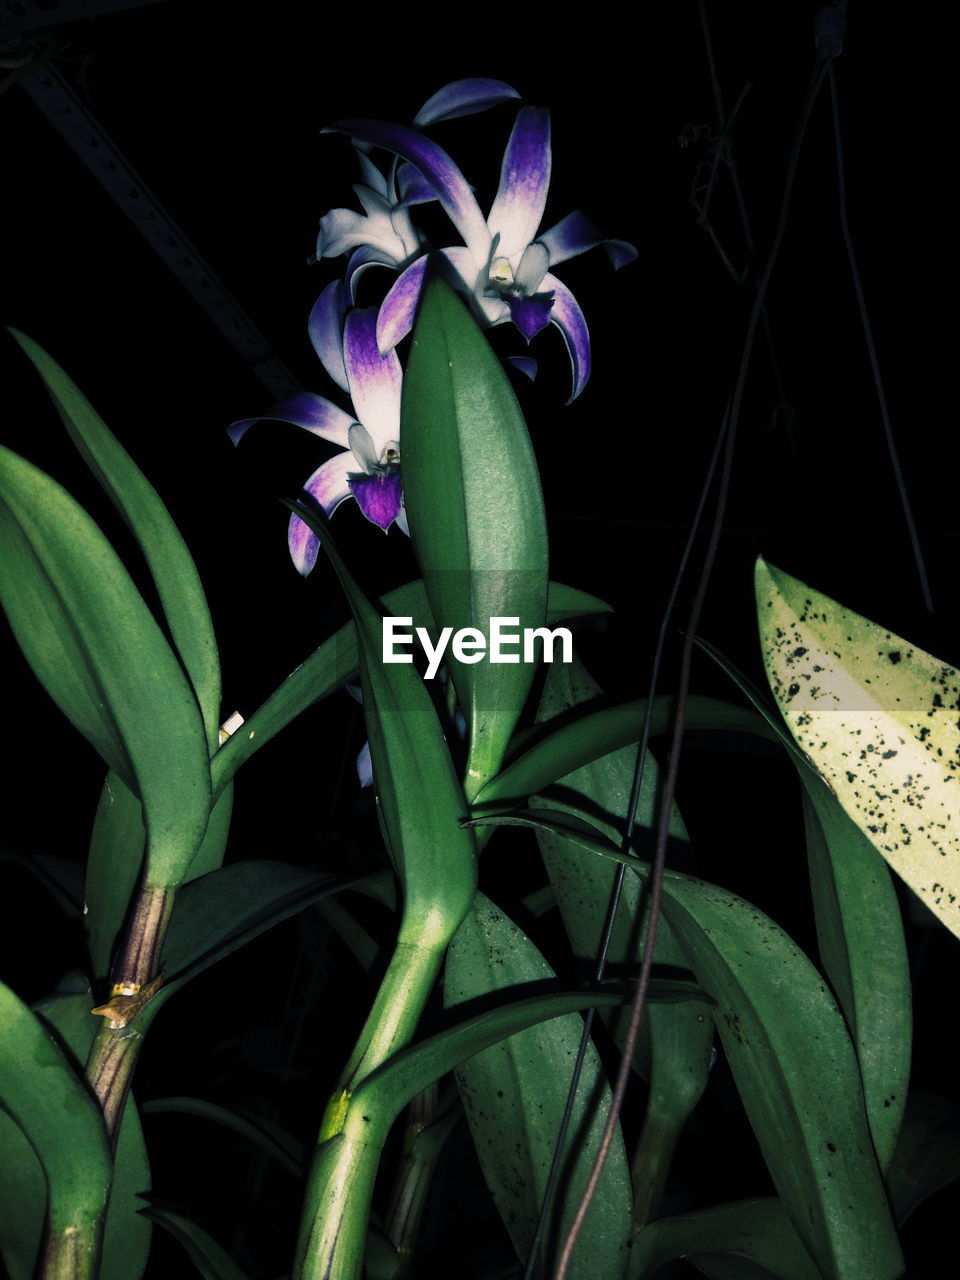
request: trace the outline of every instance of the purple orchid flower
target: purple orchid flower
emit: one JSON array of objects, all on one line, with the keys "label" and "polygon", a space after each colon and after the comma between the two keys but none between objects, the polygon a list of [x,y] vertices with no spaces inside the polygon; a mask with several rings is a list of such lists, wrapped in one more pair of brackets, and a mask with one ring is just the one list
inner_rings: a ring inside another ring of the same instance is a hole
[{"label": "purple orchid flower", "polygon": [[[228,430],[235,445],[255,422],[266,419],[288,422],[342,447],[344,451],[331,457],[316,470],[303,487],[330,517],[344,499],[354,497],[365,517],[386,532],[393,523],[408,534],[402,494],[399,445],[401,384],[402,376],[399,360],[393,350],[381,356],[376,340],[376,308],[351,310],[343,323],[343,284],[335,281],[323,293],[311,313],[309,330],[320,358],[330,376],[352,399],[356,417],[319,395],[304,392],[270,408],[258,417],[237,421]],[[292,514],[288,529],[288,544],[293,562],[301,574],[309,574],[317,560],[319,542],[317,537],[299,517]]]},{"label": "purple orchid flower", "polygon": [[[522,108],[518,115],[503,158],[499,189],[486,219],[462,173],[445,151],[413,127],[368,120],[342,120],[327,130],[347,134],[354,142],[388,149],[421,173],[465,243],[440,250],[458,278],[480,321],[488,326],[512,321],[528,341],[550,323],[560,329],[571,361],[573,378],[572,400],[581,393],[589,377],[591,361],[589,334],[584,316],[573,294],[549,268],[602,244],[615,269],[637,258],[637,249],[625,241],[606,238],[582,212],[573,212],[543,233],[538,234],[546,203],[551,167],[550,116],[546,109]],[[421,255],[405,266],[380,308],[376,337],[381,351],[391,350],[412,328],[429,255]]]},{"label": "purple orchid flower", "polygon": [[[342,207],[331,210],[321,218],[315,258],[330,258],[350,253],[345,279],[351,298],[355,301],[357,280],[366,268],[373,265],[403,268],[426,252],[421,235],[413,224],[410,213],[412,206],[437,201],[437,194],[413,164],[395,160],[387,172],[381,172],[368,156],[364,144],[355,143],[363,178],[354,190],[364,210],[363,214]],[[482,78],[472,78],[452,82],[437,92],[421,107],[414,119],[414,125],[421,127],[483,111],[501,102],[521,96],[515,89],[501,81]]]}]

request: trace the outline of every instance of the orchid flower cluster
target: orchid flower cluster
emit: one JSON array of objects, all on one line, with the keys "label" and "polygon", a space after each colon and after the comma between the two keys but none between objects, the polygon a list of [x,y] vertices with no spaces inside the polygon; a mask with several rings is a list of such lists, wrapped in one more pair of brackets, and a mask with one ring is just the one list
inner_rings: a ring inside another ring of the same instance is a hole
[{"label": "orchid flower cluster", "polygon": [[[354,497],[364,516],[386,532],[394,523],[407,534],[399,442],[402,369],[395,348],[412,329],[427,270],[441,269],[484,328],[512,323],[528,343],[551,324],[561,332],[572,367],[572,400],[581,394],[590,376],[591,354],[588,326],[575,296],[551,270],[558,264],[602,245],[615,270],[638,257],[635,247],[625,241],[606,238],[584,213],[575,211],[541,233],[551,174],[550,114],[545,108],[521,107],[504,151],[498,190],[486,218],[458,165],[422,131],[437,123],[482,111],[520,96],[514,88],[498,80],[471,78],[450,83],[424,103],[410,126],[363,119],[342,120],[324,131],[344,134],[352,139],[363,178],[354,188],[364,213],[337,207],[321,217],[316,259],[348,257],[344,276],[325,287],[308,317],[309,336],[325,371],[352,402],[352,410],[343,409],[321,395],[303,392],[229,428],[235,444],[260,417],[292,423],[342,448],[325,462],[308,479],[303,488],[329,517],[343,501]],[[437,202],[464,243],[435,248],[413,223],[413,209]],[[290,555],[302,575],[311,572],[318,556],[318,538],[296,514],[291,516],[288,532]],[[373,265],[396,273],[378,308],[356,306],[360,277]],[[519,355],[510,361],[530,378],[536,375],[536,360]],[[370,157],[375,148],[391,156],[383,170]]]}]

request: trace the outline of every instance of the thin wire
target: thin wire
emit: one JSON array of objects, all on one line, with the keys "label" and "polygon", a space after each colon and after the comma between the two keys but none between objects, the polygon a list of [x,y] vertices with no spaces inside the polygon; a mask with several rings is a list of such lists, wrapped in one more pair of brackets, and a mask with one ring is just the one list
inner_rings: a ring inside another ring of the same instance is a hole
[{"label": "thin wire", "polygon": [[[652,662],[647,703],[643,719],[630,795],[626,811],[627,823],[621,847],[623,852],[628,852],[632,843],[649,739],[653,705],[667,631],[702,519],[719,458],[728,422],[726,411],[717,436],[696,509],[661,621]],[[566,1141],[596,1011],[592,1008],[587,1011],[546,1184],[536,1225],[527,1256],[522,1280],[532,1280],[535,1273],[537,1251],[554,1198],[564,1156]],[[593,981],[600,983],[603,979],[626,869],[618,864],[605,916]]]},{"label": "thin wire", "polygon": [[895,442],[878,358],[847,216],[846,183],[833,53],[831,49],[826,58],[831,100],[833,129],[837,167],[840,225],[855,291],[888,452],[907,527],[925,606],[929,614],[935,611],[922,550]]},{"label": "thin wire", "polygon": [[660,909],[668,832],[679,767],[687,695],[689,688],[694,639],[708,588],[728,499],[737,431],[746,378],[767,289],[783,241],[802,142],[817,97],[827,71],[822,62],[814,70],[800,116],[786,172],[780,216],[766,267],[759,283],[746,332],[736,384],[732,399],[715,517],[684,639],[675,718],[658,822],[656,849],[649,879],[650,887],[647,933],[627,1038],[623,1051],[608,1118],[587,1186],[564,1243],[555,1280],[564,1280],[617,1127],[649,983]]}]

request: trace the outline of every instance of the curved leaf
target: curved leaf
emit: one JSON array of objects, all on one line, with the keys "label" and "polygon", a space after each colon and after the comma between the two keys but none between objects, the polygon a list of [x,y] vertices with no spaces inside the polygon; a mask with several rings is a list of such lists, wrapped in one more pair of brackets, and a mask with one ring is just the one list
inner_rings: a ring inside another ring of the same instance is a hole
[{"label": "curved leaf", "polygon": [[[527,1257],[537,1223],[583,1030],[583,1020],[574,1014],[523,1031],[473,1057],[457,1069],[458,1085],[485,1178],[520,1259]],[[480,894],[447,953],[443,996],[448,1007],[520,984],[553,979],[555,974],[521,929]],[[609,1113],[610,1093],[596,1049],[590,1043],[577,1090],[564,1152],[559,1194],[542,1235],[542,1269],[549,1274],[583,1194]],[[631,1212],[630,1177],[619,1128],[581,1234],[570,1272],[571,1277],[618,1276],[624,1269],[630,1232]]]},{"label": "curved leaf", "polygon": [[211,1235],[202,1227],[180,1214],[153,1205],[143,1210],[146,1216],[169,1231],[181,1245],[203,1280],[247,1280],[247,1276]]},{"label": "curved leaf", "polygon": [[462,825],[467,804],[430,694],[414,665],[383,662],[382,617],[360,590],[342,559],[324,520],[313,511],[297,509],[300,516],[314,529],[337,574],[354,616],[374,779],[389,851],[403,885],[403,919],[398,942],[424,950],[444,949],[469,908],[476,885],[476,853],[474,833]]},{"label": "curved leaf", "polygon": [[741,1097],[774,1182],[795,1227],[826,1280],[894,1280],[902,1274],[903,1263],[869,1133],[856,1058],[843,1019],[813,966],[780,928],[749,903],[717,887],[670,872],[664,880],[664,914],[688,956],[699,984],[718,1002],[713,1015]]},{"label": "curved leaf", "polygon": [[[546,522],[536,460],[516,397],[499,361],[463,303],[442,280],[433,277],[425,285],[403,383],[401,441],[403,485],[411,536],[436,621],[444,629],[475,628],[489,639],[492,618],[513,619],[520,629],[544,626],[548,582]],[[537,669],[517,651],[512,662],[494,664],[488,654],[474,664],[449,656],[448,665],[469,730],[468,799],[498,770]]]},{"label": "curved leaf", "polygon": [[48,353],[30,338],[11,327],[10,332],[39,373],[78,451],[133,533],[148,564],[174,642],[192,682],[203,715],[211,753],[217,744],[220,703],[220,673],[217,647],[207,604],[193,559],[160,497],[78,388]]},{"label": "curved leaf", "polygon": [[906,1102],[911,1056],[911,981],[901,912],[889,871],[880,854],[850,818],[755,687],[728,659],[704,641],[698,642],[744,692],[785,747],[802,783],[808,864],[821,961],[855,1041],[871,1132],[881,1168],[886,1170],[896,1144]]},{"label": "curved leaf", "polygon": [[176,1113],[208,1120],[236,1133],[266,1154],[299,1180],[303,1178],[306,1170],[306,1153],[302,1145],[286,1133],[279,1139],[276,1130],[280,1127],[268,1125],[260,1116],[248,1116],[204,1099],[180,1096],[150,1100],[142,1108],[145,1115]]},{"label": "curved leaf", "polygon": [[[821,1280],[821,1275],[800,1240],[780,1200],[771,1197],[740,1201],[652,1222],[636,1235],[630,1261],[629,1280],[641,1280],[672,1259],[686,1257],[695,1262],[698,1254],[735,1254],[734,1264],[745,1258],[763,1268],[764,1273],[785,1280]],[[705,1268],[708,1275],[714,1274],[711,1268]]]},{"label": "curved leaf", "polygon": [[[274,737],[306,708],[359,677],[359,656],[353,622],[343,627],[314,651],[244,723],[221,747],[212,760],[211,768],[215,797],[243,763]],[[609,606],[597,598],[574,588],[551,582],[548,593],[547,623],[551,625],[562,620],[601,614],[609,611]],[[384,595],[382,603],[385,616],[412,616],[415,625],[424,626],[434,635],[436,628],[422,580],[417,580]]]},{"label": "curved leaf", "polygon": [[50,1236],[76,1235],[85,1258],[77,1275],[90,1276],[89,1259],[102,1226],[114,1166],[100,1109],[47,1029],[4,983],[0,985],[0,1103],[20,1128],[41,1164],[46,1182],[46,1217]]},{"label": "curved leaf", "polygon": [[960,936],[960,734],[957,730],[957,713],[960,708],[960,672],[759,558],[756,568],[756,590],[765,665],[774,695],[793,736],[839,800],[845,811],[895,870],[954,933]]},{"label": "curved leaf", "polygon": [[141,795],[149,835],[147,876],[152,885],[170,887],[179,884],[206,828],[210,805],[208,754],[200,711],[180,664],[108,541],[71,496],[41,471],[4,448],[0,452],[0,522],[6,542],[0,591],[17,639],[36,674],[57,704],[131,789]]}]

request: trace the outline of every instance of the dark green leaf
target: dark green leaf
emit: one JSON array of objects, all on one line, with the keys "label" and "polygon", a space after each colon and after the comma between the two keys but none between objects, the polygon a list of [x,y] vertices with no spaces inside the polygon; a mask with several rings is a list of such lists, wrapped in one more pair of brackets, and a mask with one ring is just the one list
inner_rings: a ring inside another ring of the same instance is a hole
[{"label": "dark green leaf", "polygon": [[[211,765],[215,796],[239,767],[305,709],[359,676],[359,659],[353,622],[343,627],[314,651],[245,722],[214,755]],[[436,628],[422,580],[416,580],[383,596],[383,611],[386,616],[411,616],[416,626],[423,626],[435,636]],[[563,620],[606,612],[610,607],[595,597],[558,583],[549,583],[547,621],[551,625]]]},{"label": "dark green leaf", "polygon": [[286,1141],[279,1141],[274,1126],[266,1126],[259,1116],[247,1116],[204,1099],[180,1096],[151,1100],[142,1105],[144,1115],[176,1113],[208,1120],[236,1133],[266,1154],[299,1180],[304,1177],[306,1170],[306,1153],[302,1144],[285,1134]]},{"label": "dark green leaf", "polygon": [[[436,277],[425,286],[403,383],[402,420],[402,465],[405,500],[412,539],[434,615],[441,628],[475,628],[489,638],[492,617],[516,619],[520,629],[544,626],[547,594],[547,542],[545,517],[536,461],[519,405],[501,364],[461,300]],[[478,663],[463,663],[451,655],[447,662],[468,724],[470,743],[467,777],[468,798],[498,771],[537,668],[533,662],[493,663],[487,655]]]},{"label": "dark green leaf", "polygon": [[[539,1024],[470,1058],[456,1072],[461,1095],[485,1179],[520,1259],[528,1255],[544,1195],[583,1028],[582,1018],[574,1014]],[[443,996],[448,1007],[521,984],[554,979],[554,973],[532,942],[483,895],[479,895],[447,953]],[[596,1049],[589,1044],[562,1159],[561,1191],[544,1231],[541,1264],[544,1274],[550,1274],[587,1182],[609,1112],[610,1093]],[[589,1280],[598,1276],[618,1276],[624,1268],[630,1231],[631,1205],[630,1176],[619,1127],[584,1225],[569,1275]]]},{"label": "dark green leaf", "polygon": [[[675,1217],[665,1218],[649,1224],[636,1235],[630,1262],[629,1280],[642,1280],[670,1260],[691,1255],[692,1262],[698,1254],[737,1254],[730,1261],[734,1268],[743,1260],[766,1269],[763,1273],[785,1280],[821,1280],[821,1275],[797,1235],[781,1202],[771,1197],[725,1204]],[[707,1266],[706,1275],[720,1275]]]},{"label": "dark green leaf", "polygon": [[[897,1223],[902,1224],[926,1198],[960,1178],[960,1106],[934,1094],[910,1091],[899,1141],[888,1173],[887,1184]],[[944,1239],[952,1228],[951,1224],[945,1228]]]},{"label": "dark green leaf", "polygon": [[83,871],[78,864],[65,858],[50,854],[35,854],[25,855],[9,848],[0,848],[0,863],[9,862],[20,866],[42,883],[68,918],[77,918],[83,913]]},{"label": "dark green leaf", "polygon": [[41,376],[67,430],[88,466],[129,526],[149,566],[172,637],[190,677],[203,714],[211,753],[216,748],[220,707],[220,675],[218,653],[206,601],[193,559],[158,494],[104,423],[84,395],[48,353],[27,336],[13,329],[9,330]]},{"label": "dark green leaf", "polygon": [[414,665],[383,663],[382,617],[354,583],[324,522],[311,511],[299,510],[298,514],[315,530],[335,569],[353,613],[359,647],[366,723],[368,728],[374,780],[390,851],[403,885],[404,909],[400,940],[424,949],[446,946],[469,907],[476,884],[476,858],[474,834],[461,825],[466,815],[466,802],[429,692]]},{"label": "dark green leaf", "polygon": [[901,915],[890,873],[878,852],[848,816],[751,682],[712,645],[700,644],[743,691],[784,744],[802,782],[809,871],[821,961],[851,1031],[858,1054],[871,1133],[882,1170],[887,1168],[895,1146],[905,1104],[910,1067],[912,990]]},{"label": "dark green leaf", "polygon": [[[856,1058],[843,1019],[815,969],[784,932],[750,904],[714,886],[669,872],[664,881],[664,914],[686,953],[699,983],[718,1003],[713,1015],[741,1097],[775,1185],[795,1227],[827,1280],[894,1280],[902,1274],[902,1259],[870,1137]],[[811,1045],[815,1046],[815,1069],[811,1071]]]},{"label": "dark green leaf", "polygon": [[208,1232],[182,1215],[154,1206],[143,1209],[144,1215],[168,1230],[181,1245],[203,1280],[248,1280],[245,1274]]},{"label": "dark green leaf", "polygon": [[47,1218],[51,1234],[75,1232],[85,1245],[92,1244],[105,1211],[113,1164],[102,1116],[94,1100],[45,1026],[4,984],[0,985],[0,1105],[22,1130],[42,1167],[47,1187]]},{"label": "dark green leaf", "polygon": [[200,711],[180,664],[112,548],[87,515],[62,488],[30,464],[4,448],[0,453],[0,523],[6,540],[1,593],[14,631],[32,668],[58,705],[132,790],[142,797],[149,835],[147,879],[151,885],[168,887],[180,883],[206,827],[210,805],[208,754]]}]

